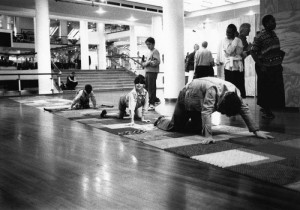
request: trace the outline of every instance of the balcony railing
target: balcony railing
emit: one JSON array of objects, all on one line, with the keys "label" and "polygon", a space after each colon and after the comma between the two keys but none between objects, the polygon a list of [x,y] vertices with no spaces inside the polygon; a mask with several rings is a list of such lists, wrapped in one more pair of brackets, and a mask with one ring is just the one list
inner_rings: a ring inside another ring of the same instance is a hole
[{"label": "balcony railing", "polygon": [[125,68],[134,72],[136,70],[142,69],[141,57],[131,57],[125,54],[114,54],[107,56],[107,60],[108,68],[110,69]]},{"label": "balcony railing", "polygon": [[[78,41],[79,40],[69,39],[68,40],[68,36],[59,36],[53,35],[51,36],[50,37],[50,44],[57,45],[64,45],[73,44],[73,43]],[[23,43],[35,43],[35,39],[34,34],[25,34],[19,33],[21,34],[16,34],[13,39],[14,42]]]},{"label": "balcony railing", "polygon": [[[22,87],[21,83],[22,79],[25,80],[24,76],[25,77],[40,76],[45,76],[49,75],[51,77],[49,78],[51,81],[51,85],[50,89],[53,95],[55,93],[55,89],[54,89],[55,87],[57,91],[60,92],[60,89],[57,88],[57,84],[56,83],[60,84],[60,80],[61,74],[60,72],[58,73],[16,73],[4,74],[0,74],[0,77],[11,77],[14,79],[12,80],[17,80],[17,85],[18,89],[14,91],[18,91],[20,96],[22,95]],[[2,92],[11,91],[12,91],[14,90],[4,88]],[[54,77],[56,76],[57,78]],[[38,88],[37,86],[36,88]]]}]

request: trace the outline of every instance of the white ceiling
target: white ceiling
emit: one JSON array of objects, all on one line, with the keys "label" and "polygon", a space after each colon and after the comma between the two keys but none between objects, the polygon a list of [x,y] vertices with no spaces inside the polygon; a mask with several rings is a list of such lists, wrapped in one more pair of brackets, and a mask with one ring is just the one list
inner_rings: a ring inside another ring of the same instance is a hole
[{"label": "white ceiling", "polygon": [[[150,25],[153,16],[163,16],[160,12],[163,0],[110,0],[110,1],[119,3],[122,5],[123,3],[141,5],[151,8],[156,8],[158,12],[145,11],[102,3],[102,0],[49,0],[50,19],[64,19],[76,21],[83,19],[90,21],[116,24],[137,25]],[[214,21],[220,21],[230,19],[235,17],[238,15],[244,15],[252,9],[255,13],[259,13],[259,0],[184,0],[185,14],[185,27],[193,28],[196,25],[208,18]],[[35,17],[35,0],[0,0],[0,14],[5,14],[9,15]],[[100,8],[107,12],[100,14],[96,12]],[[134,17],[137,21],[128,21],[129,17]]]},{"label": "white ceiling", "polygon": [[[184,11],[189,12],[206,9],[218,7],[228,5],[246,1],[248,0],[184,0]],[[141,3],[151,5],[163,7],[163,0],[127,0],[125,1]]]}]

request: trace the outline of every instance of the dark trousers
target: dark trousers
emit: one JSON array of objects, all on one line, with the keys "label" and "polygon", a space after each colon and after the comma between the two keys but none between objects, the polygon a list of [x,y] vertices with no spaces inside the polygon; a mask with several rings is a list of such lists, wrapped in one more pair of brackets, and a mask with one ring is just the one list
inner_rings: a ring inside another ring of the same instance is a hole
[{"label": "dark trousers", "polygon": [[86,99],[80,98],[79,104],[78,102],[75,106],[76,109],[89,109],[90,107],[89,103],[89,99],[88,98]]},{"label": "dark trousers", "polygon": [[145,87],[148,92],[149,96],[149,104],[150,104],[154,105],[157,100],[156,93],[156,82],[158,73],[154,72],[146,72],[145,78],[146,82],[146,87]]},{"label": "dark trousers", "polygon": [[284,88],[283,77],[282,73],[283,69],[281,65],[274,66],[270,67],[266,67],[266,69],[265,70],[261,70],[260,65],[259,67],[256,63],[255,67],[257,75],[257,104],[263,108],[267,110],[268,110],[272,108],[284,108],[285,106],[285,93]]},{"label": "dark trousers", "polygon": [[195,75],[194,78],[210,77],[214,77],[214,71],[212,66],[197,66],[195,71]]},{"label": "dark trousers", "polygon": [[246,96],[245,86],[244,81],[244,72],[236,71],[232,71],[225,69],[225,80],[233,84],[240,90],[241,96],[243,98],[247,97]]},{"label": "dark trousers", "polygon": [[160,117],[155,123],[155,125],[159,128],[163,130],[170,131],[184,132],[202,134],[202,121],[201,112],[197,111],[187,111],[185,108],[184,102],[185,90],[181,91],[178,97],[174,112],[172,118],[166,117]]},{"label": "dark trousers", "polygon": [[75,90],[75,88],[78,84],[78,82],[72,82],[68,81],[66,84],[66,88],[69,90]]}]

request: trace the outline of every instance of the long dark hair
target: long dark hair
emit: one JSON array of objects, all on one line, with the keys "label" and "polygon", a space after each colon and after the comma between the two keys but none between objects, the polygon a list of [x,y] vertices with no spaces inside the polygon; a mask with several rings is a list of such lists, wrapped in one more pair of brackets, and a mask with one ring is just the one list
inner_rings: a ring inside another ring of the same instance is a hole
[{"label": "long dark hair", "polygon": [[229,24],[227,27],[226,31],[226,35],[228,39],[234,39],[237,35],[238,37],[238,34],[237,27],[233,24]]}]

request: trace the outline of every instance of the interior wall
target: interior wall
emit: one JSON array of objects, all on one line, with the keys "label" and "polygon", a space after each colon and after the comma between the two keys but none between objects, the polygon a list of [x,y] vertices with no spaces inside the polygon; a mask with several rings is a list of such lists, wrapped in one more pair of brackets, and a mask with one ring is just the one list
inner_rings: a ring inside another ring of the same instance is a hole
[{"label": "interior wall", "polygon": [[271,14],[275,17],[277,24],[276,33],[279,37],[282,50],[286,52],[286,54],[283,63],[283,73],[285,89],[286,107],[300,107],[300,73],[299,69],[300,63],[300,27],[299,29],[300,21],[300,0],[287,0],[283,1],[273,0],[261,0],[260,7],[261,13],[261,17],[267,14]]}]

